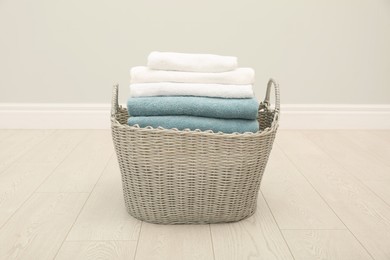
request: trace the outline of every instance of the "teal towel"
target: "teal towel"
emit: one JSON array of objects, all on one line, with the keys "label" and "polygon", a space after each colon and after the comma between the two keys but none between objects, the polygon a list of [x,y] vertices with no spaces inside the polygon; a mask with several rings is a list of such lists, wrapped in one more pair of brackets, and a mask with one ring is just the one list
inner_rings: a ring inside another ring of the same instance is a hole
[{"label": "teal towel", "polygon": [[257,132],[259,129],[259,125],[257,120],[235,119],[222,119],[202,117],[188,116],[141,116],[137,117],[129,117],[128,122],[129,125],[133,125],[137,124],[141,127],[151,126],[155,128],[160,126],[167,129],[176,128],[181,130],[188,128],[192,130],[199,129],[203,131],[208,130],[212,130],[216,132],[220,131],[226,133],[231,133],[236,132],[240,133],[249,132]]},{"label": "teal towel", "polygon": [[158,96],[156,97],[145,97],[129,98],[127,104],[129,115],[134,116],[161,116],[182,115],[232,119],[230,118],[242,119],[257,119],[259,102],[254,98],[242,99],[230,99],[205,97],[185,96]]}]

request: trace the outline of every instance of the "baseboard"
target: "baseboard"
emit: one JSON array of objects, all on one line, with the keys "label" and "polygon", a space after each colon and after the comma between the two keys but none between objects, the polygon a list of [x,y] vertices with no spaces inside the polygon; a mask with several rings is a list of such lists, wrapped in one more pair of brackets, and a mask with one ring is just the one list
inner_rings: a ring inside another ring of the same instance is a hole
[{"label": "baseboard", "polygon": [[13,129],[21,128],[22,129],[108,129],[110,126],[110,104],[36,104],[18,104],[0,104],[0,128]]},{"label": "baseboard", "polygon": [[[0,104],[0,128],[5,129],[14,129],[18,128],[27,129],[106,129],[110,127],[110,104]],[[284,129],[390,129],[390,105],[343,105],[321,104],[286,104],[281,107],[280,127]]]},{"label": "baseboard", "polygon": [[358,105],[320,104],[286,104],[281,107],[280,127],[287,129],[390,129],[390,105],[376,105],[368,104]]}]

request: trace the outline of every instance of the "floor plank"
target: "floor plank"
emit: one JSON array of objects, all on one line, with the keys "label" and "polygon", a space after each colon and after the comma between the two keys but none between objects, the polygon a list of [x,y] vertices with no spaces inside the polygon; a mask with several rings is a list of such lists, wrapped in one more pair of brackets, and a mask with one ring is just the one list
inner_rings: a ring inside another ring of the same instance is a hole
[{"label": "floor plank", "polygon": [[372,130],[369,132],[377,136],[387,143],[390,143],[390,130]]},{"label": "floor plank", "polygon": [[275,145],[270,156],[269,160],[261,185],[261,189],[266,200],[276,220],[280,229],[347,229],[344,225],[319,195],[289,160],[282,152],[279,147]]},{"label": "floor plank", "polygon": [[[312,141],[319,146],[331,157],[341,165],[348,169],[350,173],[362,181],[373,180],[390,180],[390,165],[385,164],[374,155],[358,144],[362,139],[352,141],[348,138],[345,138],[345,131],[305,131],[304,134]],[[349,131],[352,135],[357,135],[358,131]],[[381,146],[387,145],[382,141]],[[379,149],[379,143],[376,147]],[[358,136],[362,136],[361,132]]]},{"label": "floor plank", "polygon": [[213,251],[211,241],[209,226],[207,225],[160,225],[143,222],[137,249],[136,254],[136,260],[177,260],[181,259],[192,260],[204,260],[213,259]]},{"label": "floor plank", "polygon": [[55,260],[93,260],[97,259],[116,260],[124,260],[133,259],[136,247],[137,241],[95,241],[91,242],[85,241],[66,241],[60,250]]},{"label": "floor plank", "polygon": [[108,130],[94,130],[89,132],[85,138],[77,147],[61,164],[39,188],[39,192],[90,192],[93,188],[114,151],[111,134]]},{"label": "floor plank", "polygon": [[17,212],[0,231],[0,259],[51,259],[55,256],[86,199],[88,194],[76,193],[69,194],[45,193],[35,193]]},{"label": "floor plank", "polygon": [[390,142],[388,137],[386,133],[381,135],[383,138],[380,137],[378,132],[358,130],[354,131],[340,131],[344,138],[348,139],[360,146],[363,149],[375,155],[380,160],[385,164],[390,167]]},{"label": "floor plank", "polygon": [[[340,131],[310,131],[304,133],[308,138],[319,146],[331,157],[341,165],[345,167],[348,171],[350,173],[358,179],[371,190],[390,205],[390,194],[389,189],[385,187],[385,184],[390,184],[390,165],[386,165],[380,160],[378,160],[377,156],[364,149],[359,145],[357,143],[345,138],[344,134],[340,134]],[[380,145],[382,146],[386,145],[385,141]],[[379,143],[377,147],[379,148]]]},{"label": "floor plank", "polygon": [[8,167],[14,162],[22,155],[46,138],[55,131],[53,130],[13,130],[8,137],[4,137],[0,142],[0,173]]},{"label": "floor plank", "polygon": [[233,223],[211,225],[211,230],[216,260],[243,259],[270,259],[293,259],[286,243],[283,238],[281,233],[263,197],[259,195],[258,205],[256,213],[252,216],[239,222]]},{"label": "floor plank", "polygon": [[277,139],[278,144],[299,170],[315,188],[332,208],[347,227],[369,252],[376,259],[390,259],[390,207],[359,181],[338,164],[321,149],[301,133],[297,131],[280,131]]},{"label": "floor plank", "polygon": [[380,181],[365,181],[365,184],[376,194],[381,198],[390,206],[390,180],[382,180]]},{"label": "floor plank", "polygon": [[22,156],[12,165],[0,174],[0,228],[9,218],[29,197],[39,186],[53,171],[76,146],[82,139],[86,135],[87,131],[82,130],[74,131],[62,130],[64,131],[58,131],[44,140],[44,141]]},{"label": "floor plank", "polygon": [[10,136],[15,132],[13,131],[17,131],[19,130],[9,129],[0,129],[0,140],[2,140]]},{"label": "floor plank", "polygon": [[141,221],[130,216],[126,211],[124,203],[120,173],[116,156],[112,156],[101,178],[94,189],[69,234],[66,240],[137,240],[139,235]]},{"label": "floor plank", "polygon": [[348,259],[355,260],[362,260],[373,259],[348,230],[284,230],[283,234],[295,258],[301,260],[344,260]]}]

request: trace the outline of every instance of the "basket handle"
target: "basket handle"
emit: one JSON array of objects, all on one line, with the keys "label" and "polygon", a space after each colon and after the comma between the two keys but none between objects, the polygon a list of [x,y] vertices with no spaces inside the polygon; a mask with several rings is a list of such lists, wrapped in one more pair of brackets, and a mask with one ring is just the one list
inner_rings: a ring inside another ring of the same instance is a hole
[{"label": "basket handle", "polygon": [[113,118],[117,112],[119,107],[118,100],[118,94],[119,84],[115,84],[114,86],[113,84],[112,93],[111,110],[111,117]]},{"label": "basket handle", "polygon": [[275,92],[275,108],[274,123],[278,123],[277,122],[279,118],[280,108],[280,94],[279,85],[275,80],[271,78],[268,82],[267,86],[266,95],[264,100],[263,103],[266,107],[267,109],[270,105],[270,95],[272,86],[274,86]]}]

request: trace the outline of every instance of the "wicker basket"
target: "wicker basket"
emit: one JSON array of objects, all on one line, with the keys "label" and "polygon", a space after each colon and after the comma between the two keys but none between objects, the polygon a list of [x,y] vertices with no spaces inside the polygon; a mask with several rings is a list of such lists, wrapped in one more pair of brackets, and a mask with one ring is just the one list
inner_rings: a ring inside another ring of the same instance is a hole
[{"label": "wicker basket", "polygon": [[[278,85],[271,79],[268,83],[265,100],[260,104],[258,121],[260,125],[260,131],[256,133],[233,134],[215,133],[211,131],[197,131],[156,128],[149,127],[143,128],[127,125],[128,114],[126,109],[118,105],[118,85],[114,86],[113,91],[111,118],[113,139],[122,177],[124,198],[128,213],[138,219],[153,223],[168,224],[191,224],[229,222],[238,221],[251,215],[255,212],[258,193],[261,180],[273,143],[278,126],[278,122],[280,106]],[[276,100],[275,109],[270,109],[269,102],[271,86],[275,87]]]}]

